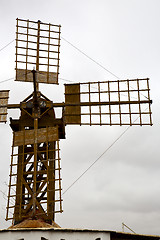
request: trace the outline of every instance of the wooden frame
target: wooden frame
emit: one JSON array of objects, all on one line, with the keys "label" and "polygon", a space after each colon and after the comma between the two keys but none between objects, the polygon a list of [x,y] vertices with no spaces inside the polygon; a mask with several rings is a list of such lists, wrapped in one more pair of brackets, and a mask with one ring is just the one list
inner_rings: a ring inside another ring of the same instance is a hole
[{"label": "wooden frame", "polygon": [[16,44],[16,81],[33,82],[33,77],[31,71],[35,67],[37,74],[37,82],[42,83],[47,83],[58,84],[59,65],[60,43],[60,31],[61,25],[56,25],[43,23],[39,21],[37,22],[27,20],[17,19]]},{"label": "wooden frame", "polygon": [[75,84],[65,84],[65,123],[68,124],[91,125],[131,125],[152,125],[151,110],[151,105],[149,83],[149,78],[145,79],[121,80],[113,81],[95,82],[91,82]]},{"label": "wooden frame", "polygon": [[[48,127],[47,131],[43,132],[45,140],[37,143],[37,151],[36,155],[37,159],[36,168],[35,167],[35,143],[28,143],[28,136],[25,132],[35,130],[25,130],[18,133],[14,133],[11,159],[10,178],[6,220],[14,219],[15,224],[21,221],[21,220],[32,216],[34,210],[33,205],[35,199],[36,216],[45,220],[50,221],[54,219],[54,213],[62,212],[61,184],[60,169],[61,171],[60,165],[59,144],[58,135],[58,129],[56,126],[54,130],[57,134],[53,133],[53,137],[51,137],[52,133],[48,131],[52,130]],[[16,138],[20,136],[20,140],[18,141],[18,145]],[[19,146],[19,142],[23,140],[23,144]],[[34,186],[36,186],[36,194],[34,191]],[[38,135],[43,133],[39,131]],[[23,139],[21,134],[23,131]],[[41,137],[38,137],[40,141]],[[51,140],[50,142],[49,137]]]},{"label": "wooden frame", "polygon": [[13,130],[13,140],[11,160],[10,171],[9,189],[8,198],[6,220],[13,220],[14,224],[16,224],[29,217],[34,217],[43,219],[51,224],[55,217],[55,213],[62,212],[61,178],[60,173],[61,173],[59,147],[59,138],[62,136],[61,121],[56,121],[54,109],[52,107],[52,102],[42,94],[38,92],[39,112],[39,118],[37,118],[36,105],[34,105],[34,94],[29,95],[20,105],[21,114],[19,120],[12,120],[10,125]]}]

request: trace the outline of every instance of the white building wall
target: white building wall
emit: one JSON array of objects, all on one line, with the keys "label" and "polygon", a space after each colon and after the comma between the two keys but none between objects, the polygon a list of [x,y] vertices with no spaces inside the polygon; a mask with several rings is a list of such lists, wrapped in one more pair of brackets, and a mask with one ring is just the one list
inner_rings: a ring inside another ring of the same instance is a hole
[{"label": "white building wall", "polygon": [[110,233],[106,232],[102,232],[88,231],[87,232],[83,231],[64,231],[38,230],[13,230],[11,231],[1,231],[0,234],[0,240],[110,240]]}]

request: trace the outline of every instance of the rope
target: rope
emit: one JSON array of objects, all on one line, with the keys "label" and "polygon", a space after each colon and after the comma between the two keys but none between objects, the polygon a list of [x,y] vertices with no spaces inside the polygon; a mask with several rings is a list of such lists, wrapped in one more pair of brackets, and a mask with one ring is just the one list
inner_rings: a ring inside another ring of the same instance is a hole
[{"label": "rope", "polygon": [[[77,182],[93,167],[102,157],[103,156],[104,156],[107,151],[113,147],[116,142],[118,142],[119,139],[129,130],[131,126],[130,126],[126,128],[118,137],[103,153],[86,169],[71,185],[61,194],[63,195]],[[139,119],[139,115],[133,122],[134,123]],[[147,109],[146,107],[145,112]]]},{"label": "rope", "polygon": [[1,51],[7,47],[12,43],[15,41],[13,40],[6,45],[0,49],[0,51]]},{"label": "rope", "polygon": [[96,64],[109,73],[113,76],[117,78],[117,79],[121,79],[119,77],[106,68],[101,64],[97,62],[97,61],[90,57],[85,53],[77,47],[64,38],[62,36],[61,38],[74,48],[89,59]]}]

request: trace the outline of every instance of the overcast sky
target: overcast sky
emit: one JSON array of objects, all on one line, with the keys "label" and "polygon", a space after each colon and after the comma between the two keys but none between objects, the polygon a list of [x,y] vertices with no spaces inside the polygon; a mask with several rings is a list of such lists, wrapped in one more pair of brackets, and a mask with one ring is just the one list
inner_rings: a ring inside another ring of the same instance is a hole
[{"label": "overcast sky", "polygon": [[[89,228],[121,231],[122,221],[137,233],[152,234],[160,234],[160,127],[160,112],[159,108],[160,100],[159,94],[160,90],[160,4],[160,0],[58,0],[26,0],[0,0],[0,49],[12,41],[7,47],[0,51],[0,81],[15,77],[15,42],[16,18],[27,19],[35,21],[40,20],[45,23],[62,24],[61,36],[116,75],[121,79],[150,78],[151,97],[153,101],[152,107],[153,115],[153,126],[134,126],[130,128],[76,184],[63,195],[63,207],[64,213],[56,216],[56,221],[61,227],[74,228]],[[125,131],[126,127],[100,126],[93,127],[85,126],[66,126],[66,139],[61,141],[61,149],[63,188],[63,192]],[[116,80],[116,78],[84,56],[62,39],[60,52],[60,78],[67,79],[74,82]],[[7,194],[7,189],[12,139],[12,133],[8,123],[0,125],[0,147],[1,151],[0,190]],[[32,84],[16,82],[12,80],[0,84],[0,89],[10,89],[10,103],[18,103],[32,92]],[[40,86],[40,90],[53,101],[63,100],[64,81],[60,80],[60,86]],[[6,196],[0,192],[0,228],[5,228],[12,224],[5,221]],[[8,116],[16,117],[19,113],[10,110]]]}]

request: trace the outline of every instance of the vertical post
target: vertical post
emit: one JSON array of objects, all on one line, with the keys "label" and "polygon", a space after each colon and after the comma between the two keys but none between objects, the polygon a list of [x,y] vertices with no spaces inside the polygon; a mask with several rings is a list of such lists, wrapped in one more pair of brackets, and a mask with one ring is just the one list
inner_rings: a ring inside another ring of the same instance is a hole
[{"label": "vertical post", "polygon": [[47,72],[47,83],[49,83],[49,66],[50,52],[50,25],[49,23],[49,27],[48,40],[48,59]]},{"label": "vertical post", "polygon": [[111,115],[111,111],[110,98],[110,82],[108,80],[108,94],[109,108],[109,112],[110,122],[110,126],[112,126],[112,120]]},{"label": "vertical post", "polygon": [[129,80],[127,80],[128,92],[128,96],[129,108],[129,112],[130,122],[130,126],[132,126],[132,117],[131,110],[130,97],[130,89]]},{"label": "vertical post", "polygon": [[61,171],[59,170],[61,170],[60,165],[60,157],[59,150],[60,152],[59,145],[59,139],[57,142],[58,156],[58,164],[59,178],[59,192],[60,196],[59,194],[60,202],[60,212],[62,212],[62,202],[61,189],[61,174],[60,176]]},{"label": "vertical post", "polygon": [[33,216],[36,212],[36,202],[37,192],[36,194],[37,190],[37,146],[38,148],[37,143],[37,138],[38,122],[38,106],[39,108],[38,104],[37,93],[36,74],[36,71],[34,70],[32,71],[33,75],[34,91],[34,103],[33,101],[34,107],[33,113],[34,121],[34,166],[33,183]]},{"label": "vertical post", "polygon": [[137,86],[138,94],[139,108],[139,112],[140,122],[140,126],[142,126],[142,122],[141,109],[140,98],[140,94],[139,83],[139,79],[137,79]]},{"label": "vertical post", "polygon": [[49,175],[48,177],[49,167],[49,153],[48,149],[49,145],[48,138],[48,128],[47,126],[46,139],[47,137],[46,142],[46,162],[47,176],[47,213],[49,214],[50,209],[49,208],[49,203],[48,199],[49,193],[49,177],[48,179]]},{"label": "vertical post", "polygon": [[90,82],[88,83],[89,91],[89,107],[90,121],[90,127],[92,123],[91,114],[91,95],[90,91],[91,93],[90,88]]},{"label": "vertical post", "polygon": [[34,113],[33,117],[35,118],[35,116],[38,117],[38,109],[39,111],[38,107],[39,109],[38,103],[37,90],[38,90],[37,87],[37,83],[36,79],[37,81],[36,77],[37,79],[37,74],[35,73],[38,73],[34,70],[32,70],[33,75],[33,79],[34,91],[33,102],[34,106],[34,110],[33,113],[34,111],[33,115]]},{"label": "vertical post", "polygon": [[[147,78],[147,82],[148,96],[148,100],[150,100],[150,95],[149,82],[149,78]],[[149,111],[150,121],[150,125],[152,125],[152,121],[151,110],[151,106],[149,102]]]},{"label": "vertical post", "polygon": [[27,81],[27,76],[28,78],[27,72],[28,58],[28,42],[29,28],[29,20],[27,20],[27,33],[26,46],[26,70],[25,68],[26,72],[25,70],[26,74],[25,77],[25,81]]},{"label": "vertical post", "polygon": [[59,61],[60,47],[60,35],[61,27],[59,24],[59,32],[58,45],[58,54],[57,67],[57,82],[58,84],[58,80],[59,68]]},{"label": "vertical post", "polygon": [[36,192],[37,188],[36,190],[37,180],[37,135],[38,123],[38,119],[37,116],[34,120],[34,173],[33,180],[34,178],[33,185],[33,216],[36,212]]},{"label": "vertical post", "polygon": [[[38,21],[38,25],[37,40],[37,50],[36,65],[36,70],[38,73],[39,69],[39,52],[40,38],[40,20]],[[38,82],[36,83],[37,87],[36,85],[38,91],[39,89]]]},{"label": "vertical post", "polygon": [[119,112],[120,122],[120,126],[122,126],[122,120],[121,111],[121,107],[120,100],[121,102],[120,97],[120,84],[118,79],[118,93],[119,107]]},{"label": "vertical post", "polygon": [[[99,100],[99,104],[101,101],[101,97],[100,92],[101,94],[100,86],[100,82],[98,82],[98,86]],[[99,105],[99,109],[100,121],[100,127],[102,124],[102,118],[101,109],[101,105]]]},{"label": "vertical post", "polygon": [[23,155],[22,157],[23,153],[23,146],[19,146],[18,149],[18,155],[17,172],[17,176],[16,193],[15,207],[14,214],[14,224],[16,224],[20,222],[21,220],[21,208],[20,210],[21,204],[21,197],[22,193],[21,191],[22,187],[21,189],[22,183],[22,167]]},{"label": "vertical post", "polygon": [[17,56],[18,50],[18,18],[15,20],[17,20],[16,33],[16,69],[15,67],[16,71],[16,81],[17,79],[17,58],[18,54]]},{"label": "vertical post", "polygon": [[23,191],[23,181],[24,165],[24,155],[25,139],[25,128],[23,131],[23,146],[21,146],[22,148],[22,155],[21,159],[22,157],[21,168],[21,173],[20,178],[21,178],[20,193],[21,193],[20,196],[20,202],[19,209],[20,207],[19,212],[19,218],[21,221],[23,213],[22,209],[23,199],[25,196],[26,195],[22,195],[26,193],[24,192]]},{"label": "vertical post", "polygon": [[54,211],[55,213],[55,180],[56,182],[55,175],[55,170],[56,152],[56,142],[54,141],[49,143],[48,154],[48,160],[49,164],[48,171],[48,182],[47,189],[48,197],[47,195],[48,209],[48,215],[50,221],[52,218],[53,222],[55,217]]},{"label": "vertical post", "polygon": [[14,147],[14,142],[15,134],[13,131],[13,140],[12,147],[11,162],[10,173],[9,177],[10,175],[9,182],[9,187],[8,196],[7,207],[6,220],[8,220],[9,216],[9,207],[11,199],[11,188],[12,180],[11,182],[12,176],[12,171],[13,165],[13,161]]}]

